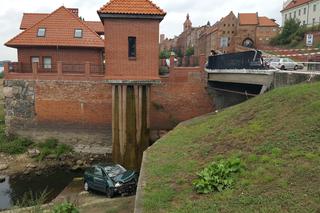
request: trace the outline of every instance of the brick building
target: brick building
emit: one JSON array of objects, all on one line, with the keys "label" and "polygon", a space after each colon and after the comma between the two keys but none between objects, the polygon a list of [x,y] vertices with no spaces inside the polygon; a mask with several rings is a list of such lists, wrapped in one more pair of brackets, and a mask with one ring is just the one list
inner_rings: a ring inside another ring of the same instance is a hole
[{"label": "brick building", "polygon": [[256,48],[260,49],[268,45],[272,37],[274,37],[280,32],[279,25],[275,23],[275,20],[264,17],[259,17],[258,13],[240,13],[238,16],[238,20],[237,31],[235,37],[235,48],[239,46],[251,48]]},{"label": "brick building", "polygon": [[189,14],[187,14],[186,19],[183,25],[183,32],[178,36],[175,49],[179,51],[183,54],[185,54],[188,47],[194,48],[195,55],[199,56],[198,48],[198,44],[200,35],[208,26],[206,25],[198,27],[193,27],[190,18]]},{"label": "brick building", "polygon": [[222,19],[206,29],[200,36],[200,40],[199,42],[203,45],[199,46],[199,53],[203,53],[207,56],[209,55],[211,50],[218,50],[222,52],[230,52],[234,51],[234,37],[236,33],[237,25],[237,19],[233,12],[230,12],[227,16],[222,18]]},{"label": "brick building", "polygon": [[[205,54],[207,56],[209,55],[211,50],[216,50],[222,52],[234,52],[247,47],[252,48],[262,48],[267,45],[272,37],[276,36],[279,32],[279,26],[274,20],[264,16],[260,17],[257,13],[239,13],[237,18],[232,11],[228,15],[224,17],[211,26],[208,24],[201,27],[193,28],[188,14],[184,26],[184,30],[178,37],[176,45],[172,49],[180,49],[184,53],[187,47],[192,46],[195,50],[195,55]],[[160,46],[163,45],[160,41]]]},{"label": "brick building", "polygon": [[160,51],[166,50],[170,51],[175,49],[177,45],[177,42],[178,38],[176,35],[174,38],[170,39],[165,37],[165,34],[161,34],[160,37]]},{"label": "brick building", "polygon": [[66,69],[74,69],[72,71],[76,71],[84,67],[71,68],[70,64],[79,64],[85,61],[86,62],[101,66],[103,65],[104,45],[103,39],[99,36],[95,30],[98,30],[98,33],[102,34],[100,26],[94,22],[83,22],[78,16],[78,9],[68,9],[62,6],[50,14],[24,14],[20,27],[23,31],[5,44],[6,46],[10,47],[17,48],[19,66],[23,66],[31,69],[31,64],[37,62],[39,66],[39,71],[46,72],[57,72],[57,62],[59,61],[63,62]]}]

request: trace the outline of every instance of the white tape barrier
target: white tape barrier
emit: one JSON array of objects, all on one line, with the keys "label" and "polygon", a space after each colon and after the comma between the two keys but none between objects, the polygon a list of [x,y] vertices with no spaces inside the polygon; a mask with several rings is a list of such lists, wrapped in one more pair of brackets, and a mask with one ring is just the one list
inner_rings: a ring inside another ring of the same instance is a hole
[{"label": "white tape barrier", "polygon": [[263,51],[272,51],[281,52],[296,51],[315,51],[320,50],[320,48],[306,48],[302,49],[267,49]]}]

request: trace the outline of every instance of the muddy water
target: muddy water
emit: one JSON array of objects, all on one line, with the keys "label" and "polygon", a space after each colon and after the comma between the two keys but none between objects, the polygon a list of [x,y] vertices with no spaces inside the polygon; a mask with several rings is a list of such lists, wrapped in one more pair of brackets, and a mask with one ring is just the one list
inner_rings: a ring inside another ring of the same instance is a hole
[{"label": "muddy water", "polygon": [[34,197],[38,197],[45,189],[48,195],[45,202],[49,202],[52,200],[76,177],[82,177],[83,172],[71,172],[66,169],[54,169],[56,170],[47,171],[40,175],[34,174],[25,175],[21,175],[11,178],[6,176],[6,180],[2,183],[0,183],[0,210],[8,209],[15,205],[19,201],[21,200],[26,193],[30,194],[31,191]]}]

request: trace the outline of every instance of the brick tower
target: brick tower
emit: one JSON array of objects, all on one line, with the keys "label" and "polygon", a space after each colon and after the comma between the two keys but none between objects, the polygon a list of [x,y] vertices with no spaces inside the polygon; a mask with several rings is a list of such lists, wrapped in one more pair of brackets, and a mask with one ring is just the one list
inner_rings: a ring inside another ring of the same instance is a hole
[{"label": "brick tower", "polygon": [[112,126],[113,154],[113,161],[122,164],[128,168],[139,170],[143,152],[149,145],[149,119],[150,93],[151,85],[160,82],[158,71],[159,69],[159,25],[166,13],[149,0],[112,0],[97,11],[104,25],[105,37],[106,79],[108,83],[112,84],[113,119]]}]

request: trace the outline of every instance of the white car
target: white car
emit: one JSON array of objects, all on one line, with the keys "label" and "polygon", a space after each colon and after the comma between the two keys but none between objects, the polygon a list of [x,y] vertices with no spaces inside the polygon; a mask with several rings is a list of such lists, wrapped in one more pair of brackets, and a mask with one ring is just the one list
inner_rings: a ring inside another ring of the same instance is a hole
[{"label": "white car", "polygon": [[270,63],[270,67],[273,68],[275,68],[283,70],[291,69],[296,70],[300,68],[301,68],[301,64],[298,63],[289,58],[274,58]]}]

